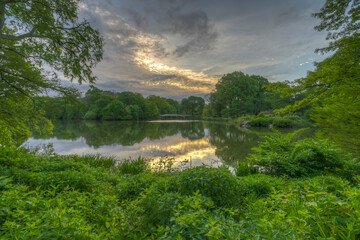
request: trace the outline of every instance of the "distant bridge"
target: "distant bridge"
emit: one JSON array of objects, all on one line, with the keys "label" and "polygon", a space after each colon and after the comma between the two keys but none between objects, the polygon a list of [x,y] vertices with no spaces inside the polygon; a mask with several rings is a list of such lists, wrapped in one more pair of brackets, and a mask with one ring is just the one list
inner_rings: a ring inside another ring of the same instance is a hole
[{"label": "distant bridge", "polygon": [[191,116],[189,115],[173,114],[164,114],[160,116],[162,120],[163,119],[186,119]]}]

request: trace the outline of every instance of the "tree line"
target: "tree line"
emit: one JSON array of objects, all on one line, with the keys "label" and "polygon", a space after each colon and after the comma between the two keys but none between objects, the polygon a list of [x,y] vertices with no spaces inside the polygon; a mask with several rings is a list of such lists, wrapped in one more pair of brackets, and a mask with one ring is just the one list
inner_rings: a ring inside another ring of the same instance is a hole
[{"label": "tree line", "polygon": [[279,92],[271,86],[280,86],[283,88],[290,88],[290,82],[285,82],[269,83],[267,79],[263,77],[254,75],[248,75],[241,72],[233,72],[223,76],[216,85],[214,91],[207,96],[208,101],[206,105],[204,97],[192,96],[183,99],[179,102],[173,99],[152,95],[145,98],[139,93],[127,92],[118,92],[104,91],[93,86],[86,92],[84,97],[77,95],[58,97],[36,97],[38,108],[45,110],[45,116],[49,119],[77,119],[100,120],[136,120],[157,119],[163,114],[184,114],[192,116],[197,116],[235,118],[243,115],[250,114],[256,115],[262,111],[270,111],[288,106],[304,98],[306,93],[295,94],[285,97],[281,97]]},{"label": "tree line", "polygon": [[79,94],[76,96],[50,97],[36,97],[37,106],[45,112],[45,116],[49,119],[77,119],[100,120],[138,120],[155,119],[159,118],[161,114],[187,114],[197,116],[201,116],[205,103],[204,99],[200,97],[192,96],[183,99],[180,103],[176,100],[163,98],[159,96],[151,95],[145,98],[140,93],[126,92],[119,92],[103,91],[93,86],[92,85],[83,98]]}]

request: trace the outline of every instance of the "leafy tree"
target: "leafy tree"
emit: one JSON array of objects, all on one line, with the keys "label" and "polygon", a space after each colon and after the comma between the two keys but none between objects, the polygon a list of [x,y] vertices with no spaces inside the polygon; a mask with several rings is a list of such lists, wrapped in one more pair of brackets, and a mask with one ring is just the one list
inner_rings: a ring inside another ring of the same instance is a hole
[{"label": "leafy tree", "polygon": [[123,103],[116,99],[114,99],[108,104],[106,106],[102,111],[102,118],[105,120],[117,120],[124,119],[126,114],[125,108]]},{"label": "leafy tree", "polygon": [[89,106],[95,104],[95,103],[102,95],[103,94],[102,90],[99,89],[92,85],[91,85],[89,90],[86,92],[85,97],[84,99],[86,104]]},{"label": "leafy tree", "polygon": [[180,111],[180,103],[178,101],[171,99],[166,99],[166,100],[170,106],[170,113],[174,114],[178,114]]},{"label": "leafy tree", "polygon": [[210,104],[215,116],[234,117],[247,113],[256,114],[268,107],[265,100],[265,91],[264,87],[268,84],[268,80],[260,76],[252,75],[248,75],[241,72],[233,72],[223,76],[216,85],[215,90],[210,96]]},{"label": "leafy tree", "polygon": [[70,95],[74,90],[61,86],[57,77],[60,72],[66,79],[76,80],[80,83],[87,81],[94,82],[95,78],[92,74],[92,68],[102,59],[102,39],[98,31],[92,29],[86,20],[79,21],[77,15],[79,0],[29,0],[25,1],[15,0],[1,0],[0,5],[0,112],[1,125],[9,135],[12,143],[20,136],[26,137],[30,135],[29,128],[38,129],[42,124],[49,125],[39,109],[34,105],[33,97],[50,90]]},{"label": "leafy tree", "polygon": [[39,97],[35,98],[36,100],[37,105],[45,112],[45,117],[48,119],[57,119],[58,117],[58,112],[62,111],[61,110],[61,108],[59,106],[55,105],[56,98],[49,97],[47,96],[42,96],[44,97]]},{"label": "leafy tree", "polygon": [[0,99],[0,144],[3,145],[7,145],[20,144],[24,141],[31,135],[31,131],[36,131],[40,133],[46,132],[50,132],[53,128],[50,121],[43,117],[44,112],[36,107],[35,103],[26,96],[19,94],[16,99],[15,96],[8,97],[8,92],[2,92]]},{"label": "leafy tree", "polygon": [[70,95],[72,96],[56,97],[52,98],[48,97],[36,97],[35,99],[38,106],[45,111],[45,117],[52,120],[55,119],[79,119],[83,117],[86,111],[85,108],[86,107],[79,95],[77,96]]},{"label": "leafy tree", "polygon": [[320,12],[312,14],[314,17],[321,20],[320,24],[314,27],[318,31],[328,31],[327,40],[331,40],[329,46],[321,49],[317,49],[316,51],[324,52],[335,51],[342,48],[346,45],[356,47],[356,39],[359,38],[360,16],[360,2],[357,0],[327,0],[322,8]]},{"label": "leafy tree", "polygon": [[155,103],[156,104],[158,109],[161,115],[162,114],[166,114],[171,113],[171,107],[166,98],[161,97],[153,95],[149,95],[151,96],[147,97],[148,100]]},{"label": "leafy tree", "polygon": [[293,83],[292,83],[288,81],[283,81],[285,82],[279,82],[269,83],[266,88],[265,96],[266,102],[268,107],[272,109],[280,109],[293,104],[297,101],[299,101],[303,99],[308,93],[309,95],[309,91],[301,92],[302,93],[286,94],[282,94],[286,88],[288,90],[286,91],[291,91],[292,86],[293,88]]},{"label": "leafy tree", "polygon": [[160,115],[159,111],[155,103],[148,101],[146,101],[145,104],[144,113],[145,119],[154,119],[159,117]]},{"label": "leafy tree", "polygon": [[295,85],[290,89],[283,89],[283,94],[292,94],[307,91],[308,93],[306,97],[292,105],[286,107],[281,111],[286,112],[293,111],[310,106],[313,108],[312,118],[318,126],[323,127],[323,133],[342,144],[353,146],[353,150],[359,151],[360,147],[360,141],[358,137],[360,133],[360,100],[358,96],[360,89],[360,35],[359,31],[360,21],[360,2],[355,0],[327,0],[320,12],[313,15],[322,21],[315,29],[329,32],[327,39],[331,40],[329,46],[325,48],[316,50],[323,52],[335,51],[335,53],[320,63],[316,64],[316,70],[308,73],[307,77],[295,80]]},{"label": "leafy tree", "polygon": [[103,117],[103,112],[106,106],[107,106],[112,102],[116,99],[115,98],[111,96],[107,95],[102,95],[95,103],[95,105],[92,105],[90,109],[94,111],[96,114],[97,119],[99,119]]},{"label": "leafy tree", "polygon": [[138,105],[142,105],[144,99],[142,95],[138,93],[128,92],[127,91],[119,93],[117,98],[122,102],[123,102],[125,106],[134,104]]},{"label": "leafy tree", "polygon": [[201,97],[191,96],[187,98],[184,98],[181,102],[180,108],[181,112],[186,114],[193,115],[202,115],[203,110],[205,105],[205,102],[203,98]]},{"label": "leafy tree", "polygon": [[139,117],[143,115],[142,110],[138,105],[130,105],[126,108],[130,108],[129,109],[131,113],[131,119],[134,120],[138,120],[141,118]]},{"label": "leafy tree", "polygon": [[150,99],[145,99],[142,95],[138,93],[128,92],[122,92],[120,93],[119,93],[117,98],[122,102],[123,102],[125,106],[127,109],[127,119],[148,119],[157,118],[159,115],[159,111],[157,106],[155,102],[151,101],[148,100]]}]

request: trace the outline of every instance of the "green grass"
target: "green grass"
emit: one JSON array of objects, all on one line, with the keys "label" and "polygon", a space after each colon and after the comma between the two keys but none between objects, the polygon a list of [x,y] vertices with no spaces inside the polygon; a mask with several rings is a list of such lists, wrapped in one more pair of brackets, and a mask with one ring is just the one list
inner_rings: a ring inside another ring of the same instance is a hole
[{"label": "green grass", "polygon": [[[234,176],[226,167],[216,168],[198,167],[181,171],[149,171],[148,160],[140,158],[132,160],[117,161],[99,156],[36,156],[21,149],[0,147],[0,239],[360,239],[360,192],[358,183],[359,177],[356,169],[358,162],[331,145],[325,145],[321,142],[309,143],[305,141],[294,142],[289,138],[277,136],[267,140],[266,144],[261,146],[248,161],[237,165]],[[323,159],[329,159],[314,172],[302,175],[291,175],[287,172],[298,164],[295,161],[317,163],[317,154]],[[294,159],[284,158],[294,148],[299,150]],[[275,174],[268,170],[280,163],[283,170]],[[256,166],[251,163],[256,156],[259,160]]]}]

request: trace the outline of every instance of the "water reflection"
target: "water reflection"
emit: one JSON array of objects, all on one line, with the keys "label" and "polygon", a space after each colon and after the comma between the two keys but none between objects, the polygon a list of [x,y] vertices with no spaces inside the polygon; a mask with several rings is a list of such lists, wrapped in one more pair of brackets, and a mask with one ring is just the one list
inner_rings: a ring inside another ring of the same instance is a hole
[{"label": "water reflection", "polygon": [[55,123],[54,131],[52,136],[35,135],[27,140],[23,145],[32,147],[44,144],[52,143],[56,153],[63,154],[98,154],[110,155],[121,159],[130,157],[134,158],[141,156],[156,159],[166,155],[181,161],[187,159],[194,166],[204,164],[212,165],[224,162],[230,165],[237,161],[245,158],[250,153],[251,148],[258,145],[258,141],[262,140],[264,136],[271,134],[270,129],[262,129],[247,131],[237,127],[221,124],[197,121],[159,122],[111,122],[89,121],[60,121]]}]

